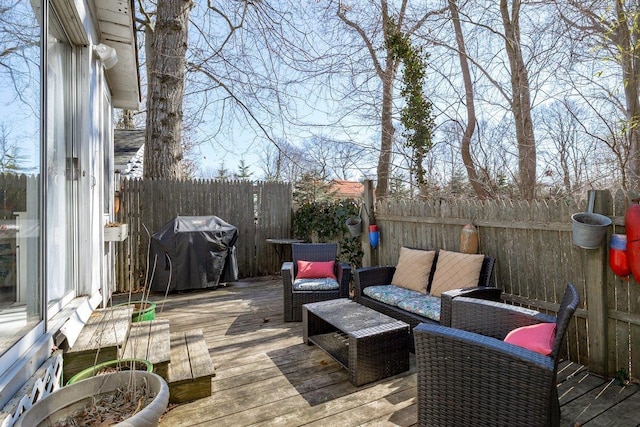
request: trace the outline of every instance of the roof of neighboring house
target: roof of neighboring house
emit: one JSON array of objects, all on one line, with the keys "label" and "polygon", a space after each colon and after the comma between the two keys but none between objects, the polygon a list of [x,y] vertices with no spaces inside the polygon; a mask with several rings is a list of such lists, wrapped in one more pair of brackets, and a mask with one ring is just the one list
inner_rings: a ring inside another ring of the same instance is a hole
[{"label": "roof of neighboring house", "polygon": [[331,187],[331,191],[335,196],[347,198],[359,198],[363,196],[364,192],[364,187],[363,183],[355,181],[339,180],[335,179],[330,182]]},{"label": "roof of neighboring house", "polygon": [[137,129],[114,129],[114,170],[123,176],[136,177],[141,177],[143,172],[143,163],[145,134],[145,130]]}]

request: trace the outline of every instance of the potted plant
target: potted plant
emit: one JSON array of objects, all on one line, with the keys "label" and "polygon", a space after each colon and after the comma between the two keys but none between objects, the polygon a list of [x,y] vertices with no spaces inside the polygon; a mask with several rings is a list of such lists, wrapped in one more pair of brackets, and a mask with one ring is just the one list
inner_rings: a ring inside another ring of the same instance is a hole
[{"label": "potted plant", "polygon": [[357,237],[361,235],[361,231],[362,225],[361,219],[358,215],[357,217],[353,216],[351,217],[350,217],[346,220],[345,225],[346,225],[348,230],[352,237]]},{"label": "potted plant", "polygon": [[[169,388],[165,380],[157,374],[143,371],[131,370],[91,377],[61,388],[40,400],[19,417],[14,425],[20,427],[30,427],[40,425],[74,425],[106,425],[148,427],[157,425],[168,404],[169,398]],[[62,423],[67,420],[73,420],[66,424]]]},{"label": "potted plant", "polygon": [[134,307],[132,318],[132,322],[139,322],[143,321],[154,320],[155,318],[156,303],[146,300],[143,293],[143,299],[139,301],[132,301],[120,304],[118,304],[123,306],[128,305],[133,305]]},{"label": "potted plant", "polygon": [[132,370],[137,370],[149,372],[153,372],[153,364],[147,360],[143,359],[121,359],[117,360],[113,360],[101,363],[83,370],[69,379],[66,384],[69,385],[88,378],[99,375],[102,375],[114,372]]},{"label": "potted plant", "polygon": [[[122,306],[133,305],[132,321],[135,322],[154,320],[156,312],[156,303],[148,300],[151,289],[150,283],[153,279],[157,261],[155,259],[149,276],[150,265],[149,264],[149,255],[147,255],[147,264],[145,276],[143,292],[140,300],[131,300],[131,292],[130,295],[130,301],[120,304]],[[150,252],[150,247],[151,235],[146,225],[142,224],[143,227],[146,231],[149,243],[147,249],[147,254]],[[167,285],[167,290],[171,281],[171,270],[172,272],[171,260],[167,254],[167,259],[169,263],[169,279]]]}]

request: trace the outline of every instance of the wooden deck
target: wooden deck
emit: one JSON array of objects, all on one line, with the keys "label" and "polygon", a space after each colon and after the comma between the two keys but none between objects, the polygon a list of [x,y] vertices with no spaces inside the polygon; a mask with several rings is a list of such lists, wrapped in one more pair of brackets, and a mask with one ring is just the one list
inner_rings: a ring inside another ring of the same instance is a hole
[{"label": "wooden deck", "polygon": [[[416,424],[416,386],[415,363],[412,355],[410,372],[359,387],[353,386],[348,380],[347,372],[317,347],[303,344],[301,323],[283,323],[281,279],[264,278],[235,282],[214,290],[200,290],[170,295],[162,309],[161,294],[152,294],[151,299],[158,303],[157,317],[170,319],[171,331],[185,331],[195,328],[202,328],[217,374],[212,380],[212,396],[173,407],[163,417],[160,426],[244,426],[248,425],[281,426],[311,425],[324,426],[388,425],[409,426]],[[584,367],[571,363],[564,363],[560,375],[559,393],[562,405],[563,426],[640,426],[640,394],[638,385],[622,387],[611,381],[590,374]]]}]

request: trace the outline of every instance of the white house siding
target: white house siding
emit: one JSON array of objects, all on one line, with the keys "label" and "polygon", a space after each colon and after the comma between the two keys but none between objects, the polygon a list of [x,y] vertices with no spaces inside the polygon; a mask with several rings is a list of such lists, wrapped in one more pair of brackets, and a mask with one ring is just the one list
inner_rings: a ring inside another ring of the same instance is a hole
[{"label": "white house siding", "polygon": [[[71,124],[66,129],[66,137],[74,138],[75,144],[72,150],[65,155],[47,157],[59,175],[68,178],[73,174],[77,180],[77,202],[74,209],[69,208],[68,194],[64,191],[57,197],[44,196],[47,205],[42,208],[55,219],[54,212],[64,217],[75,211],[73,219],[69,224],[73,238],[68,243],[64,232],[52,232],[42,219],[39,227],[44,239],[42,259],[46,261],[40,286],[51,289],[50,296],[63,296],[61,280],[72,281],[70,298],[62,298],[55,308],[49,307],[49,313],[43,314],[42,322],[24,333],[14,345],[0,354],[0,409],[4,406],[50,354],[56,337],[61,330],[73,340],[90,311],[107,298],[109,292],[107,284],[113,280],[110,244],[103,241],[103,229],[105,222],[112,218],[113,204],[113,153],[112,104],[136,108],[139,101],[139,87],[137,80],[137,60],[129,56],[136,54],[132,12],[134,7],[112,0],[96,0],[97,5],[91,0],[52,0],[75,52],[75,83]],[[131,28],[124,28],[115,45],[123,60],[111,71],[106,71],[98,57],[93,51],[93,46],[106,41],[99,28],[108,27],[108,8],[113,7],[122,14],[115,17],[119,24],[129,21]],[[117,80],[106,76],[110,73],[127,76],[127,84],[119,84]],[[65,273],[60,271],[74,253],[73,268]],[[47,99],[40,112],[52,112],[53,100]],[[42,130],[45,135],[52,123],[46,122]],[[48,22],[40,16],[39,22]],[[46,144],[40,149],[45,152]]]}]

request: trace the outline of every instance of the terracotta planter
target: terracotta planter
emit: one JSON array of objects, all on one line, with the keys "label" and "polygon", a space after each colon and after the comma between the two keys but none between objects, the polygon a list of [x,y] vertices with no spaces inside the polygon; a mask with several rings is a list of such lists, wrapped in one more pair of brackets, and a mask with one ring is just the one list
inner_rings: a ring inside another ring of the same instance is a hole
[{"label": "terracotta planter", "polygon": [[88,405],[99,395],[115,391],[116,389],[129,387],[129,382],[133,374],[136,386],[141,386],[146,380],[150,392],[155,396],[152,401],[138,412],[126,420],[113,425],[123,427],[150,427],[157,426],[160,418],[166,409],[169,398],[169,389],[167,383],[157,374],[141,371],[128,371],[108,374],[89,378],[62,388],[45,397],[37,402],[23,414],[19,418],[14,426],[23,427],[47,426],[67,417],[76,410]]}]

